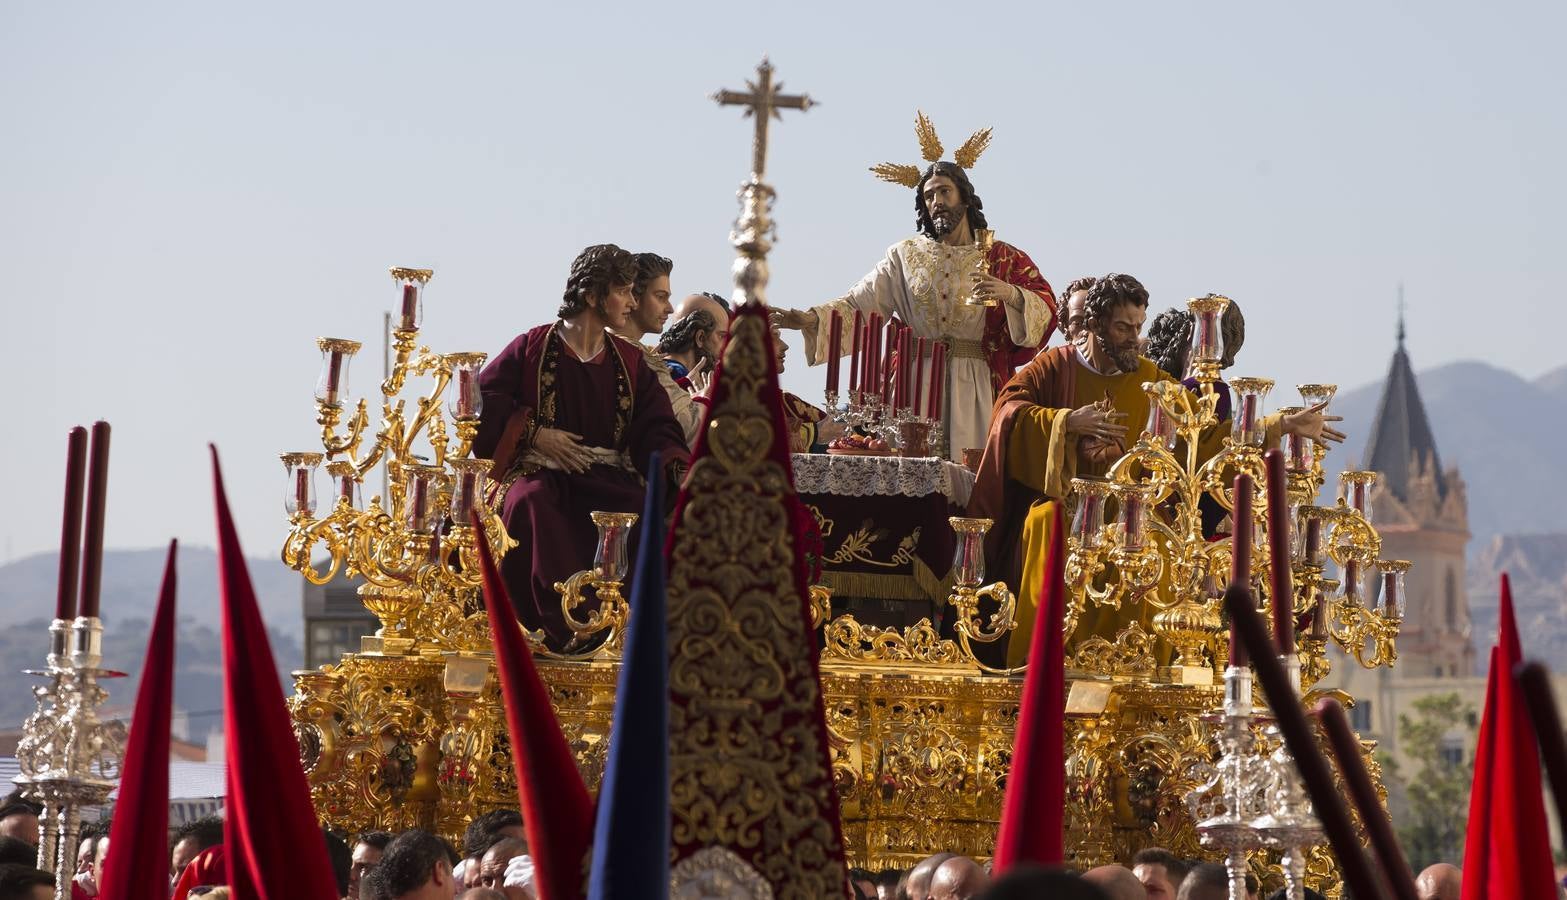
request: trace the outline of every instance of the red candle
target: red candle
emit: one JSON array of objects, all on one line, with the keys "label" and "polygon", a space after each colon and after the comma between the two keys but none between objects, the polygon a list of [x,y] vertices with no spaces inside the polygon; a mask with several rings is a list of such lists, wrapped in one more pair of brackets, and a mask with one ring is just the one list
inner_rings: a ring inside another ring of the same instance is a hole
[{"label": "red candle", "polygon": [[[1235,478],[1233,488],[1232,521],[1232,562],[1230,580],[1231,584],[1238,584],[1249,589],[1252,557],[1252,548],[1255,532],[1253,512],[1254,484],[1252,477],[1247,473],[1240,473]],[[1237,631],[1232,627],[1230,631],[1230,665],[1245,668],[1249,663],[1244,644],[1239,641]]]},{"label": "red candle", "polygon": [[881,358],[882,316],[874,311],[870,316],[867,325],[867,348],[868,360],[867,375],[862,385],[862,391],[871,396],[880,397]]},{"label": "red candle", "polygon": [[1393,892],[1395,900],[1419,900],[1415,882],[1409,866],[1362,759],[1360,743],[1349,723],[1343,708],[1335,698],[1323,698],[1316,706],[1316,712],[1326,734],[1340,773],[1367,833],[1381,870]]},{"label": "red candle", "polygon": [[919,415],[922,408],[922,403],[924,386],[925,358],[927,351],[927,338],[919,337],[916,342],[915,359],[914,358],[915,369],[912,386],[914,392],[910,405],[915,415]]},{"label": "red candle", "polygon": [[863,316],[861,311],[856,309],[854,313],[852,339],[851,364],[849,368],[849,375],[850,379],[849,390],[851,396],[858,391],[860,384],[860,369],[862,361],[863,323]]},{"label": "red candle", "polygon": [[1287,505],[1287,479],[1284,454],[1275,447],[1265,454],[1270,580],[1270,596],[1276,646],[1279,655],[1291,655],[1295,653],[1293,594],[1291,564],[1289,511]]},{"label": "red candle", "polygon": [[900,373],[902,383],[900,403],[900,408],[913,409],[913,383],[915,359],[914,354],[914,333],[912,327],[906,327],[903,331],[902,349],[901,354],[904,360]]},{"label": "red candle", "polygon": [[1241,428],[1248,435],[1256,429],[1257,421],[1257,404],[1258,398],[1256,394],[1248,392],[1241,397]]},{"label": "red candle", "polygon": [[1256,612],[1250,591],[1241,586],[1232,585],[1226,592],[1224,603],[1230,616],[1232,628],[1239,630],[1242,640],[1253,657],[1256,677],[1276,718],[1278,728],[1290,752],[1348,886],[1356,897],[1376,898],[1383,896],[1365,855],[1328,763],[1316,741],[1297,694],[1281,661],[1272,654],[1266,627]]},{"label": "red candle", "polygon": [[942,395],[944,383],[945,357],[946,345],[937,341],[933,348],[933,355],[929,389],[928,408],[928,417],[939,421],[942,417]]},{"label": "red candle", "polygon": [[412,282],[408,282],[403,285],[400,316],[400,324],[401,330],[415,330],[418,326],[418,286]]},{"label": "red candle", "polygon": [[[468,366],[462,366],[457,369],[457,384],[456,413],[458,417],[470,417],[474,415],[474,400],[477,395],[476,387],[474,383],[475,375],[474,369]],[[466,515],[460,518],[466,519]]]},{"label": "red candle", "polygon": [[834,395],[838,392],[839,384],[839,371],[841,348],[841,314],[835,309],[830,313],[827,357],[826,392],[830,395]]},{"label": "red candle", "polygon": [[1321,519],[1315,515],[1308,515],[1306,519],[1304,529],[1303,561],[1309,565],[1321,565]]},{"label": "red candle", "polygon": [[295,470],[295,512],[302,515],[310,515],[310,471],[305,465],[300,465]]},{"label": "red candle", "polygon": [[99,613],[110,434],[110,425],[104,421],[98,421],[92,426],[90,457],[88,475],[85,532],[81,572],[79,617],[97,617]]},{"label": "red candle", "polygon": [[88,443],[88,431],[79,426],[69,431],[64,509],[58,570],[56,619],[69,620],[75,618],[81,545],[82,510]]},{"label": "red candle", "polygon": [[342,352],[337,350],[330,350],[329,358],[326,389],[328,396],[328,402],[335,402],[337,393],[340,387],[342,359]]},{"label": "red candle", "polygon": [[878,383],[881,392],[883,405],[889,405],[892,401],[892,387],[896,377],[897,353],[900,324],[896,319],[889,319],[887,324],[884,347],[883,367],[881,379]]}]

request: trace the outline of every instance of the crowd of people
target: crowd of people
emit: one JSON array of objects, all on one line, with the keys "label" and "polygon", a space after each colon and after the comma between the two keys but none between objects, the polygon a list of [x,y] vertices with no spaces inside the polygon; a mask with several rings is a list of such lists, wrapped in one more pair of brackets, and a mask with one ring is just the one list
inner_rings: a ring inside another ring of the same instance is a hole
[{"label": "crowd of people", "polygon": [[[323,830],[340,898],[357,900],[532,900],[534,870],[520,812],[502,808],[477,817],[465,831],[461,847],[426,831],[369,831],[347,837]],[[1224,865],[1183,858],[1163,848],[1151,847],[1137,853],[1123,865],[1103,865],[1081,871],[1021,865],[996,878],[988,865],[954,853],[937,853],[906,869],[850,869],[848,889],[853,900],[1228,900],[1228,876]],[[174,831],[167,846],[171,900],[225,900],[227,896],[223,820],[212,816],[186,823]],[[54,876],[36,868],[39,808],[13,795],[0,804],[0,900],[54,900]],[[110,851],[105,822],[83,825],[70,900],[89,900],[98,896],[97,878]],[[1425,869],[1417,879],[1420,900],[1459,900],[1461,870],[1444,862]],[[1262,896],[1257,879],[1247,875],[1248,900],[1283,898],[1283,889]]]}]

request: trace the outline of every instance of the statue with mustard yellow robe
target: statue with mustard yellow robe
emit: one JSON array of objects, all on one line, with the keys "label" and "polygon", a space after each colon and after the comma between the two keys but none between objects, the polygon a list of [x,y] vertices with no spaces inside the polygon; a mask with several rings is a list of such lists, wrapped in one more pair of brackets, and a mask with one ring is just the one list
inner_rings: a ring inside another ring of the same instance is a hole
[{"label": "statue with mustard yellow robe", "polygon": [[[995,520],[986,542],[988,569],[1018,588],[1017,625],[1007,651],[1008,666],[1025,661],[1042,582],[1050,534],[1049,501],[1066,502],[1073,478],[1103,476],[1124,455],[1128,442],[1128,422],[1145,422],[1150,410],[1144,383],[1175,379],[1139,353],[1139,340],[1147,317],[1148,293],[1131,275],[1111,274],[1094,280],[1083,298],[1083,326],[1074,342],[1042,352],[1011,379],[998,396],[968,515]],[[1335,443],[1344,437],[1325,423],[1338,420],[1316,407],[1293,414],[1266,417],[1267,443],[1276,443],[1284,431]],[[1130,622],[1151,619],[1154,610],[1142,604],[1116,609],[1103,607],[1086,610],[1076,629],[1077,635],[1096,634],[1111,639]],[[1199,459],[1208,459],[1220,450],[1231,427],[1226,419],[1205,430],[1200,437]]]},{"label": "statue with mustard yellow robe", "polygon": [[[883,179],[915,189],[916,234],[891,246],[879,264],[844,296],[806,311],[775,309],[772,320],[777,327],[802,330],[808,366],[824,362],[830,345],[829,322],[835,310],[849,324],[857,312],[899,318],[923,339],[946,346],[947,383],[940,415],[948,458],[960,462],[963,449],[983,447],[996,393],[1021,363],[1033,357],[1055,327],[1054,291],[1025,252],[992,236],[979,198],[966,173],[990,142],[989,128],[977,133],[953,154],[956,162],[941,161],[942,147],[929,120],[921,113],[916,126],[928,168],[883,163],[871,170]],[[840,353],[850,353],[852,341],[843,340]]]}]

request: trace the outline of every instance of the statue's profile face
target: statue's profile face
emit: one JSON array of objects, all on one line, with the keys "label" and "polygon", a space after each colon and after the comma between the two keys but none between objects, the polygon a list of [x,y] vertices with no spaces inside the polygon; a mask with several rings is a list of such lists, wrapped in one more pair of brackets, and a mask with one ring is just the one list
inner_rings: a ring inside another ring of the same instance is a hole
[{"label": "statue's profile face", "polygon": [[966,211],[960,191],[952,179],[942,175],[932,175],[923,184],[921,196],[939,238],[945,236],[959,227]]}]

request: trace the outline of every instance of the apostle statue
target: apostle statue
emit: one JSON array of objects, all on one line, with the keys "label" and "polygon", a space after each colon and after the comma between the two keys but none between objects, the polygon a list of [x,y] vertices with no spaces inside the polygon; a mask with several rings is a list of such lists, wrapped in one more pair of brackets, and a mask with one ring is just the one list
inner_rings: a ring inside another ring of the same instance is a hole
[{"label": "apostle statue", "polygon": [[[890,247],[882,261],[843,297],[804,311],[780,309],[773,313],[775,325],[803,331],[807,364],[821,364],[828,350],[831,312],[839,311],[843,322],[853,322],[855,311],[899,317],[916,335],[946,345],[948,383],[941,415],[949,458],[961,461],[963,449],[983,447],[996,393],[1020,364],[1032,358],[1047,339],[1055,323],[1055,299],[1050,286],[1024,252],[1006,242],[979,240],[990,235],[982,203],[966,173],[989,142],[989,129],[977,133],[954,154],[956,162],[939,161],[943,151],[928,120],[921,113],[917,129],[928,165],[922,173],[917,167],[884,164],[873,169],[881,178],[915,188],[916,234]],[[849,352],[852,341],[842,340],[843,352]]]},{"label": "apostle statue", "polygon": [[501,569],[523,625],[544,631],[549,644],[562,648],[575,637],[566,625],[554,584],[591,565],[598,536],[590,512],[641,512],[650,457],[657,451],[671,484],[678,484],[689,461],[685,436],[671,409],[669,398],[640,346],[607,330],[624,327],[634,304],[637,258],[615,245],[588,246],[573,262],[557,319],[518,336],[486,365],[478,378],[484,402],[474,454],[491,460],[492,500],[518,545],[503,558]]},{"label": "apostle statue", "polygon": [[[1046,564],[1051,522],[1046,501],[1067,501],[1073,477],[1105,475],[1129,447],[1128,424],[1146,422],[1150,403],[1142,384],[1175,379],[1138,351],[1148,304],[1148,292],[1134,276],[1112,273],[1094,280],[1084,293],[1082,326],[1076,342],[1046,350],[1017,372],[999,394],[968,514],[995,520],[987,536],[986,555],[990,570],[1018,589],[1018,624],[1008,648],[1008,665],[1024,662]],[[1327,425],[1340,417],[1324,415],[1320,405],[1291,415],[1275,414],[1264,419],[1269,444],[1286,432],[1335,443],[1344,435]],[[1119,609],[1097,607],[1085,610],[1076,633],[1094,633],[1112,639],[1131,620],[1147,623],[1153,613],[1140,605]],[[1200,434],[1198,456],[1204,461],[1219,451],[1231,426],[1224,420]]]},{"label": "apostle statue", "polygon": [[701,409],[693,402],[689,391],[675,381],[656,346],[644,343],[643,338],[649,334],[659,336],[672,313],[670,278],[673,266],[672,260],[654,253],[644,252],[635,254],[637,273],[633,288],[634,305],[623,325],[610,329],[617,335],[640,346],[646,359],[669,398],[672,410],[686,437],[688,445],[694,446],[700,426]]}]

